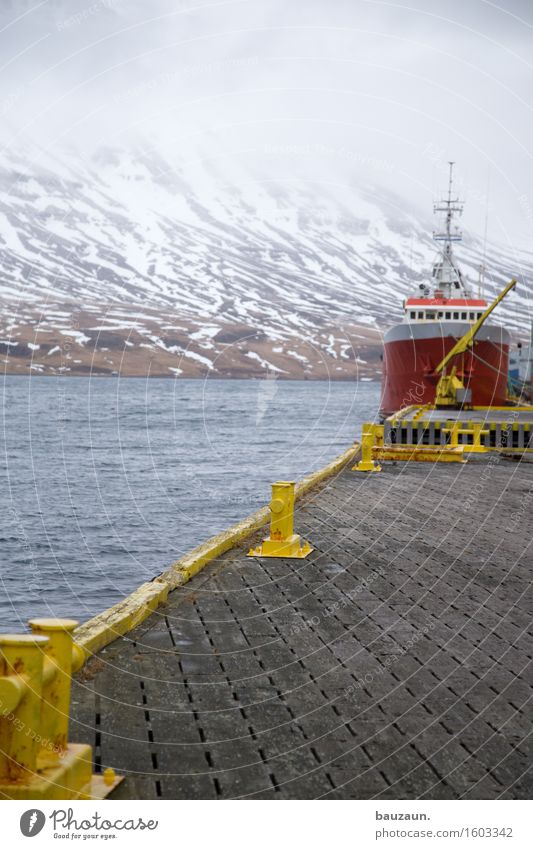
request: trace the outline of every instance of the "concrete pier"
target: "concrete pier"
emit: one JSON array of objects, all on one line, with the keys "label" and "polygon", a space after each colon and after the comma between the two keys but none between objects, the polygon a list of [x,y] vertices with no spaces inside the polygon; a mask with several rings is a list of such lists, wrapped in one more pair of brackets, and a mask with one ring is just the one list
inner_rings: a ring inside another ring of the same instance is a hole
[{"label": "concrete pier", "polygon": [[349,466],[297,504],[295,527],[315,549],[305,561],[245,557],[251,543],[260,541],[262,532],[211,562],[139,626],[92,657],[73,683],[71,739],[93,743],[97,770],[112,766],[127,777],[114,794],[121,798],[385,799],[389,798],[466,799],[530,798],[533,790],[531,728],[533,685],[533,563],[530,526],[533,502],[533,464],[492,453],[464,464],[388,463],[380,474],[353,474]]}]

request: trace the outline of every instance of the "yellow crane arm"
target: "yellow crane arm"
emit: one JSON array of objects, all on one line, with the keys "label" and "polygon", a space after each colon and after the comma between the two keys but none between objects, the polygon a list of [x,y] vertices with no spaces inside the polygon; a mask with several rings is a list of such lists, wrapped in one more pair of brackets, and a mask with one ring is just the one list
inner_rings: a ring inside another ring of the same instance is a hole
[{"label": "yellow crane arm", "polygon": [[516,279],[513,278],[499,294],[489,307],[461,338],[455,344],[435,369],[435,373],[438,374],[445,369],[449,362],[457,355],[465,352],[472,344],[476,335],[483,324],[494,309],[517,283]]}]

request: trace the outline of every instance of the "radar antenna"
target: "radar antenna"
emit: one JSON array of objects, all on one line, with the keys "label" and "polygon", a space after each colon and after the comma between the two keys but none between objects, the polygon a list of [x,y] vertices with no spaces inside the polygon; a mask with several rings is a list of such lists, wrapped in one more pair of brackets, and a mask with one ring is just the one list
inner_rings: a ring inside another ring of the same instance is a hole
[{"label": "radar antenna", "polygon": [[452,248],[452,243],[462,241],[462,232],[458,226],[453,225],[454,214],[460,216],[463,211],[463,203],[453,192],[453,161],[449,161],[449,173],[447,197],[434,204],[434,213],[444,214],[444,228],[433,233],[434,240],[443,243],[439,260],[433,266],[433,276],[437,287],[446,297],[450,297],[452,288],[461,290],[468,294],[467,289],[460,270],[455,261]]}]

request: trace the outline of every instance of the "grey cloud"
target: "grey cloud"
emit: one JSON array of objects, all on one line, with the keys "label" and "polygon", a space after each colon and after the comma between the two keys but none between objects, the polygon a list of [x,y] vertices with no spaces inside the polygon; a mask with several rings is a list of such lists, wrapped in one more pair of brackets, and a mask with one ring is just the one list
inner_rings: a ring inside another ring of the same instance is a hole
[{"label": "grey cloud", "polygon": [[224,3],[110,0],[56,1],[43,4],[2,2],[0,9],[2,69],[0,73],[0,108],[3,144],[17,144],[29,139],[55,151],[71,144],[86,152],[100,145],[134,144],[139,137],[179,159],[196,155],[241,158],[245,149],[252,173],[266,179],[274,175],[345,184],[356,178],[384,182],[384,170],[371,165],[385,162],[388,188],[426,208],[444,181],[446,160],[456,159],[468,202],[466,222],[481,231],[486,211],[487,176],[490,171],[490,236],[509,243],[530,240],[533,224],[526,210],[533,206],[533,174],[530,145],[533,134],[530,51],[533,10],[525,0],[512,0],[503,6],[483,0],[445,3],[411,0],[408,8],[402,3],[349,0],[242,0]]}]

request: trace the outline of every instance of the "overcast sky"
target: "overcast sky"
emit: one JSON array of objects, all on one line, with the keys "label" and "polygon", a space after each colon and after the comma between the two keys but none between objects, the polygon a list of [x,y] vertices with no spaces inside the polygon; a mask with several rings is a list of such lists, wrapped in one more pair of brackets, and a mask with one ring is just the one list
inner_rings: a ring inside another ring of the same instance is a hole
[{"label": "overcast sky", "polygon": [[4,145],[16,145],[28,138],[56,151],[62,145],[77,146],[85,155],[99,145],[133,145],[140,137],[181,162],[192,156],[222,157],[231,172],[232,160],[246,164],[263,179],[287,179],[294,175],[319,183],[345,182],[357,175],[386,186],[427,210],[439,188],[445,185],[445,162],[454,158],[466,200],[465,225],[482,233],[489,188],[489,238],[528,248],[533,234],[533,2],[506,0],[505,6],[483,0],[415,0],[380,2],[373,0],[246,0],[213,3],[190,0],[50,0],[41,3],[3,0],[0,27],[0,139]]}]

